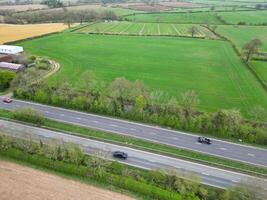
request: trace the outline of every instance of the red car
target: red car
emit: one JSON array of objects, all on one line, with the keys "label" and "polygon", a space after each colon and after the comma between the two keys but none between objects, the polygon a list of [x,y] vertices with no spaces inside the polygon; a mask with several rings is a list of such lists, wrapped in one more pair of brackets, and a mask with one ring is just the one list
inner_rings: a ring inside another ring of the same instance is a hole
[{"label": "red car", "polygon": [[7,97],[6,96],[3,100],[4,103],[11,103],[13,100],[11,98]]}]

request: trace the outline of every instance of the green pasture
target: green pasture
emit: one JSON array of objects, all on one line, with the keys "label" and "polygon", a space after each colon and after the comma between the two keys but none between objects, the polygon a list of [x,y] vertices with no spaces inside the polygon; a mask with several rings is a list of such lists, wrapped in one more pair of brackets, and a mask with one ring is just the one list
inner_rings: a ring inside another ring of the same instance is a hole
[{"label": "green pasture", "polygon": [[220,108],[234,108],[239,109],[245,113],[255,104],[260,105],[267,108],[267,94],[252,74],[242,62],[236,54],[229,43],[223,41],[213,40],[199,40],[187,38],[154,37],[91,35],[71,33],[62,33],[19,43],[18,44],[24,47],[26,51],[36,55],[46,56],[59,62],[61,65],[61,70],[47,80],[51,83],[58,84],[65,82],[69,82],[73,87],[82,87],[81,76],[86,70],[91,70],[95,73],[97,78],[102,81],[110,82],[118,77],[124,77],[129,80],[134,81],[138,79],[143,81],[147,87],[154,91],[158,90],[165,92],[165,98],[169,100],[171,95],[179,98],[182,93],[188,90],[194,90],[198,93],[200,100],[200,108],[207,110],[216,110]]},{"label": "green pasture", "polygon": [[226,26],[227,25],[223,26],[218,26],[218,28],[216,30],[217,32],[226,37],[234,43],[240,49],[247,43],[253,39],[257,38],[261,40],[263,44],[263,45],[261,48],[262,51],[267,52],[267,26],[234,26],[230,25]]},{"label": "green pasture", "polygon": [[215,35],[207,29],[206,28],[199,25],[186,24],[152,23],[141,23],[123,22],[119,22],[115,21],[117,22],[105,22],[90,24],[87,26],[81,29],[77,30],[78,33],[93,33],[114,34],[118,34],[125,35],[129,34],[142,35],[160,35],[183,36],[191,36],[188,30],[193,26],[197,26],[198,30],[194,37],[200,37],[215,38]]},{"label": "green pasture", "polygon": [[218,20],[215,15],[214,12],[199,12],[193,13],[187,12],[189,13],[162,13],[142,14],[137,14],[129,16],[127,16],[123,19],[128,20],[129,20],[137,22],[149,22],[168,23],[178,23],[185,24],[189,23],[202,24],[206,23],[215,24],[221,24],[221,21]]},{"label": "green pasture", "polygon": [[218,12],[218,15],[222,17],[222,19],[228,23],[229,24],[237,24],[240,22],[244,22],[249,25],[259,24],[263,24],[267,25],[267,11],[241,11],[239,12]]},{"label": "green pasture", "polygon": [[259,76],[266,84],[267,86],[267,61],[253,61],[252,60],[251,65]]}]

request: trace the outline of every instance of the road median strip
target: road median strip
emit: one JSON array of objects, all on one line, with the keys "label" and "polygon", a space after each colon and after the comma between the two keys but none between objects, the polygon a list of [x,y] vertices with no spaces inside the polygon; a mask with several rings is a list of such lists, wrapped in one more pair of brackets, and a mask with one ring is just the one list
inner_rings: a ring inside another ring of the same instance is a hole
[{"label": "road median strip", "polygon": [[[177,147],[171,147],[161,144],[154,143],[139,139],[128,136],[123,136],[101,131],[94,130],[92,129],[64,123],[47,119],[45,119],[44,124],[40,127],[50,130],[78,136],[82,137],[101,141],[114,144],[125,146],[137,149],[151,152],[172,157],[195,162],[211,166],[243,173],[255,176],[266,178],[267,176],[267,169],[262,167],[255,166],[237,161],[229,160],[222,158],[214,156],[206,155],[188,150],[185,150]],[[14,120],[12,116],[12,112],[0,110],[0,118],[6,120],[21,123],[32,126],[36,126],[36,125],[19,121]]]}]

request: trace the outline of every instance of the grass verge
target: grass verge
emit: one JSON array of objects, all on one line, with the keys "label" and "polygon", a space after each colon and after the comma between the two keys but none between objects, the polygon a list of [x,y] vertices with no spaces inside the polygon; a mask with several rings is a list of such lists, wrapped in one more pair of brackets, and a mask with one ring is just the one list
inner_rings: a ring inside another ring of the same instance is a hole
[{"label": "grass verge", "polygon": [[[204,154],[188,150],[183,149],[155,143],[127,136],[124,136],[106,132],[93,130],[91,129],[78,126],[55,121],[53,120],[45,119],[42,128],[63,132],[68,134],[77,135],[83,137],[102,141],[115,144],[126,146],[142,150],[160,154],[173,157],[195,162],[207,165],[221,168],[244,173],[255,176],[267,178],[267,168],[252,165],[232,160],[228,160],[223,158],[218,157]],[[13,117],[12,112],[0,109],[0,118],[8,120],[14,120]]]}]

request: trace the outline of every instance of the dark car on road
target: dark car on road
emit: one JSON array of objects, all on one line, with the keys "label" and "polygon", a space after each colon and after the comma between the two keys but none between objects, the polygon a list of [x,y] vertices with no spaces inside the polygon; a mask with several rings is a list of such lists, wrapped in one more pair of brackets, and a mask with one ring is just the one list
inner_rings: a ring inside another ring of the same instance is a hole
[{"label": "dark car on road", "polygon": [[207,144],[211,144],[211,140],[205,137],[198,137],[198,142],[201,143]]},{"label": "dark car on road", "polygon": [[121,159],[125,159],[124,160],[128,158],[128,154],[124,152],[120,151],[117,151],[113,152],[113,157]]}]

